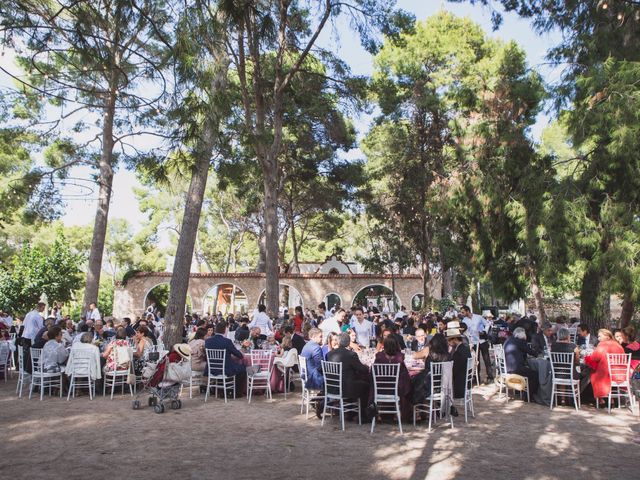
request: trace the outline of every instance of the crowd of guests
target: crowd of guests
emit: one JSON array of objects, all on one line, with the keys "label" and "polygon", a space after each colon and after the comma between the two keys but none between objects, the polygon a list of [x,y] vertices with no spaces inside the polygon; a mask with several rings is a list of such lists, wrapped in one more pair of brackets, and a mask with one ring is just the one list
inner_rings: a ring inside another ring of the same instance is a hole
[{"label": "crowd of guests", "polygon": [[[580,358],[580,348],[589,348],[589,353],[582,363],[589,368],[595,398],[607,397],[609,380],[606,370],[606,353],[631,353],[634,370],[640,363],[640,346],[633,326],[617,331],[599,330],[595,336],[584,323],[566,319],[557,327],[548,322],[539,324],[533,315],[494,317],[490,311],[480,315],[463,305],[458,312],[451,306],[446,312],[422,314],[401,308],[396,314],[381,313],[373,306],[355,306],[348,310],[337,307],[328,310],[323,302],[314,310],[295,307],[292,315],[284,308],[276,319],[269,316],[264,305],[259,305],[253,315],[185,315],[182,340],[190,346],[192,371],[207,373],[206,349],[222,349],[227,351],[226,374],[237,376],[241,385],[246,377],[246,368],[242,360],[248,349],[271,348],[284,364],[293,349],[307,360],[308,370],[307,389],[319,391],[323,390],[322,359],[343,364],[343,390],[348,397],[360,399],[367,418],[375,413],[370,370],[360,360],[359,354],[367,350],[375,352],[374,363],[400,363],[400,388],[402,418],[409,419],[412,404],[423,402],[430,393],[429,367],[432,362],[453,361],[453,397],[464,397],[467,360],[473,351],[478,352],[480,380],[492,384],[495,370],[489,354],[491,344],[504,343],[507,371],[528,377],[532,395],[538,388],[537,372],[528,366],[527,359],[555,352],[574,352],[577,366]],[[61,371],[74,349],[95,349],[102,369],[128,369],[131,361],[139,373],[153,345],[162,344],[163,324],[161,313],[152,304],[141,318],[103,319],[93,303],[79,323],[61,315],[59,305],[44,319],[44,304],[39,304],[21,321],[7,320],[7,315],[0,312],[0,330],[5,334],[15,332],[25,352],[25,369],[30,372],[29,347],[43,348],[43,366],[46,371]],[[405,350],[410,348],[412,358],[424,361],[424,370],[410,376],[405,364]],[[576,343],[570,343],[569,331],[566,327],[575,327],[578,333]],[[115,353],[133,345],[133,357]]]}]

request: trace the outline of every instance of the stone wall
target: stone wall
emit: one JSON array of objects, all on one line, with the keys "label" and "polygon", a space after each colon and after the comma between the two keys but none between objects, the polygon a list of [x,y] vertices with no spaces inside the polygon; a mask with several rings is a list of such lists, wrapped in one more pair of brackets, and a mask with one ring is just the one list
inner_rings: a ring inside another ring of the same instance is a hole
[{"label": "stone wall", "polygon": [[[374,285],[383,285],[392,289],[392,275],[360,274],[343,275],[339,274],[280,274],[280,283],[295,288],[301,294],[304,306],[314,309],[324,298],[327,294],[336,293],[341,297],[342,305],[350,307],[356,294],[364,288]],[[250,309],[254,309],[265,287],[265,275],[257,273],[239,273],[233,274],[213,273],[211,274],[192,274],[188,290],[194,312],[201,312],[206,294],[217,284],[233,284],[243,290],[246,295]],[[167,272],[138,273],[127,281],[126,285],[116,286],[113,313],[116,318],[137,316],[144,313],[146,295],[156,286],[170,283],[171,273]],[[413,296],[422,293],[422,278],[418,275],[394,276],[396,294],[401,304],[410,308],[410,303]],[[430,291],[433,297],[439,300],[441,289],[440,282],[432,282]]]}]

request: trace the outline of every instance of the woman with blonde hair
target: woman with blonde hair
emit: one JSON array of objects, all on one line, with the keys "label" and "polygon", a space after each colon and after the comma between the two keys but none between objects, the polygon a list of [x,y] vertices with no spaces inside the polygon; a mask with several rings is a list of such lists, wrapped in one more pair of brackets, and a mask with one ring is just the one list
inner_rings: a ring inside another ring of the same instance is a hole
[{"label": "woman with blonde hair", "polygon": [[604,405],[604,398],[608,397],[611,388],[611,384],[608,365],[607,354],[621,354],[625,353],[623,348],[614,338],[612,332],[606,329],[597,330],[599,343],[592,354],[585,357],[585,363],[592,371],[590,379],[592,385],[594,397],[600,405]]}]

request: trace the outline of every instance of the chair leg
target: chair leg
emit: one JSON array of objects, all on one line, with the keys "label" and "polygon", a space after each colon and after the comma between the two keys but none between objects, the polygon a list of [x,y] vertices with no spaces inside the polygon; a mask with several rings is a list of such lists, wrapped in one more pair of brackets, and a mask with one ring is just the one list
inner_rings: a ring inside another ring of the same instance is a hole
[{"label": "chair leg", "polygon": [[[403,435],[402,422],[402,421],[399,402],[396,402],[396,410],[398,422],[399,430],[400,430],[400,434]],[[375,414],[374,417],[375,419]]]},{"label": "chair leg", "polygon": [[40,386],[40,401],[44,400],[43,399],[44,393],[44,388],[45,386],[44,381],[44,377],[41,377]]},{"label": "chair leg", "polygon": [[325,399],[322,415],[321,426],[325,425],[324,424],[326,413],[328,401],[328,399]]},{"label": "chair leg", "polygon": [[429,418],[428,431],[431,432],[432,419],[433,411],[433,399],[430,399],[429,410]]},{"label": "chair leg", "polygon": [[376,420],[376,416],[374,415],[372,419],[371,424],[370,434],[373,434],[375,426]]},{"label": "chair leg", "polygon": [[68,396],[67,397],[67,401],[71,400],[70,399],[71,393],[73,388],[74,396],[75,399],[75,374],[72,374],[71,379],[69,386]]},{"label": "chair leg", "polygon": [[344,404],[342,398],[340,401],[340,418],[342,431],[346,430],[345,429],[344,412]]},{"label": "chair leg", "polygon": [[416,406],[414,406],[413,409],[413,426],[416,427]]}]

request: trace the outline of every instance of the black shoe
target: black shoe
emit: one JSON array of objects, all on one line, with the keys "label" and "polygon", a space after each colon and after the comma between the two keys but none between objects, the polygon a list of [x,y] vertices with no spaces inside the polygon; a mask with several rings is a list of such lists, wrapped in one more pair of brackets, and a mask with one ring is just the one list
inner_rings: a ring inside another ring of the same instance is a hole
[{"label": "black shoe", "polygon": [[450,412],[451,416],[456,417],[458,417],[458,412],[456,407],[452,405],[450,409]]},{"label": "black shoe", "polygon": [[318,401],[317,403],[316,401],[315,407],[316,415],[318,419],[322,419],[322,415],[324,408],[324,401]]}]

